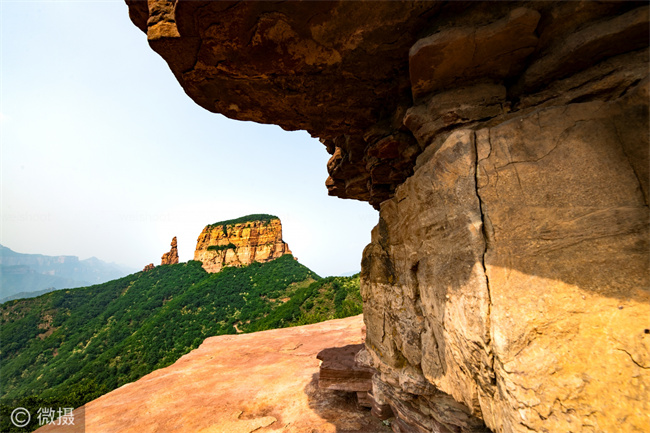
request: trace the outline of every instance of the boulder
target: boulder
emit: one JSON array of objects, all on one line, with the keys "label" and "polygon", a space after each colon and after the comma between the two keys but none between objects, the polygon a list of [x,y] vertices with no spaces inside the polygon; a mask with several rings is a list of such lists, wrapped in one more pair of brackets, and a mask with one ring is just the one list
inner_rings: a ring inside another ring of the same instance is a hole
[{"label": "boulder", "polygon": [[366,346],[362,343],[360,344],[329,348],[323,350],[317,354],[317,359],[321,360],[319,372],[319,380],[318,384],[321,389],[327,389],[343,391],[355,393],[360,406],[372,407],[372,400],[368,393],[372,388],[372,377],[375,371],[373,368],[367,366],[359,365],[356,361],[354,356]]}]

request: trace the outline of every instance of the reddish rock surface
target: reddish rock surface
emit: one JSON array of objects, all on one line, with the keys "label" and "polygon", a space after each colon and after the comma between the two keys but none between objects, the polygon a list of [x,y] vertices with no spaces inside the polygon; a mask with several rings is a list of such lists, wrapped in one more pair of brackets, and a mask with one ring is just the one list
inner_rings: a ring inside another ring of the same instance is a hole
[{"label": "reddish rock surface", "polygon": [[151,270],[154,269],[155,265],[154,267],[153,263],[151,263],[147,265],[143,268],[143,272],[146,272]]},{"label": "reddish rock surface", "polygon": [[416,156],[425,149],[403,125],[405,110],[431,92],[487,79],[499,83],[505,80],[515,99],[557,78],[568,75],[599,60],[648,45],[647,13],[639,11],[610,23],[602,22],[645,4],[641,2],[461,1],[343,1],[311,2],[126,0],[132,22],[146,34],[150,47],[164,58],[186,93],[202,108],[234,119],[276,124],[287,130],[304,129],[324,143],[331,156],[326,184],[330,195],[367,201],[378,208],[413,171]]},{"label": "reddish rock surface", "polygon": [[373,368],[357,363],[356,355],[366,346],[362,343],[339,347],[327,348],[318,353],[317,358],[322,361],[320,368],[319,379],[319,387],[322,389],[337,390],[355,393],[360,406],[373,408],[373,401],[369,393],[372,389],[372,378],[375,371]]},{"label": "reddish rock surface", "polygon": [[390,428],[385,426],[366,409],[358,409],[355,395],[339,391],[318,389],[319,360],[315,356],[325,348],[361,343],[362,315],[310,325],[249,334],[220,336],[206,339],[200,347],[179,359],[175,364],[155,371],[139,380],[111,392],[74,411],[77,426],[45,426],[37,432],[134,433],[163,432],[229,433],[270,432],[303,433],[365,432],[372,433],[390,432]]}]

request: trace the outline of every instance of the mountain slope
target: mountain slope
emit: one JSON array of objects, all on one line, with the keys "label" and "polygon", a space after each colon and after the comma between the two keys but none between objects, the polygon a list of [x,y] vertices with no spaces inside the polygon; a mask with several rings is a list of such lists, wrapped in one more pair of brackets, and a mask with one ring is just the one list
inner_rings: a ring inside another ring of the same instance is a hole
[{"label": "mountain slope", "polygon": [[[9,403],[36,406],[46,404],[55,406],[76,407],[126,383],[131,382],[156,369],[169,365],[210,336],[288,326],[361,313],[358,278],[320,278],[288,254],[268,263],[256,263],[240,268],[225,268],[220,273],[209,274],[202,269],[200,261],[162,266],[106,283],[85,288],[55,291],[35,298],[10,301],[0,306],[0,345],[3,412],[10,407]],[[2,425],[3,431],[11,426]]]}]

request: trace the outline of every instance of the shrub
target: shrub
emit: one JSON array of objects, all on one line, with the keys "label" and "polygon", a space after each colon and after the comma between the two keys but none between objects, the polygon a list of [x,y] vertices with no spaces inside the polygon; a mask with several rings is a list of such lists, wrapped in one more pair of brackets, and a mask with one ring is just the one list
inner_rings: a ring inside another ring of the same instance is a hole
[{"label": "shrub", "polygon": [[[210,227],[223,226],[228,226],[248,222],[259,221],[263,223],[267,223],[275,219],[279,219],[278,217],[273,215],[267,214],[252,214],[244,216],[238,218],[217,222],[209,225]],[[224,230],[225,233],[225,227]]]},{"label": "shrub", "polygon": [[232,243],[230,243],[226,245],[211,245],[207,247],[208,252],[209,251],[215,251],[217,252],[230,249],[234,249],[238,248]]}]

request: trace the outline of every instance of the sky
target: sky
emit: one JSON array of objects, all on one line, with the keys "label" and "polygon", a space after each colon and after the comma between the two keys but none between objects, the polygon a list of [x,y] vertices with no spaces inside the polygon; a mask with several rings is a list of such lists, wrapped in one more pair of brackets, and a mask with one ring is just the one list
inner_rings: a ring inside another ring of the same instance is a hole
[{"label": "sky", "polygon": [[139,270],[149,263],[159,264],[163,253],[169,251],[172,237],[177,235],[180,261],[192,260],[197,239],[204,225],[253,213],[268,213],[281,217],[284,239],[300,262],[322,276],[337,275],[359,271],[363,248],[370,242],[370,231],[378,220],[378,214],[368,203],[329,197],[325,188],[327,153],[323,145],[304,131],[288,132],[276,126],[231,120],[200,108],[185,94],[164,61],[148,46],[145,34],[131,23],[124,1],[0,1],[0,155],[1,209],[0,244],[22,253],[95,257]]}]

